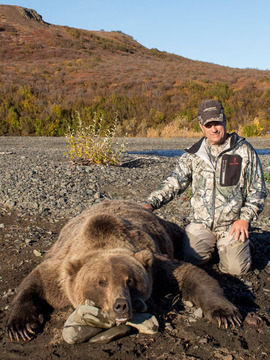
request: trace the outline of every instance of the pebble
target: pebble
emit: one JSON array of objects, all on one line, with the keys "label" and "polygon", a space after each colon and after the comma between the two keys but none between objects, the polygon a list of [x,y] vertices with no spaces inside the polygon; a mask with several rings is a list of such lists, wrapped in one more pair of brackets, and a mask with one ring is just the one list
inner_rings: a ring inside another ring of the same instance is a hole
[{"label": "pebble", "polygon": [[243,282],[245,283],[245,284],[248,288],[252,288],[252,282],[248,281]]},{"label": "pebble", "polygon": [[174,330],[171,324],[169,323],[165,323],[165,328],[166,330],[171,332],[172,331]]},{"label": "pebble", "polygon": [[223,360],[232,360],[235,358],[231,355],[223,354],[224,353],[215,352],[215,354],[214,354],[216,358]]},{"label": "pebble", "polygon": [[35,249],[34,248],[33,252],[36,257],[42,257],[42,253],[39,251]]},{"label": "pebble", "polygon": [[193,313],[196,318],[202,318],[203,317],[203,313],[201,308],[197,308],[194,312],[195,313]]},{"label": "pebble", "polygon": [[246,322],[247,324],[257,326],[261,324],[262,323],[262,319],[256,314],[252,313],[248,313],[246,316],[245,320],[245,324]]},{"label": "pebble", "polygon": [[191,301],[187,300],[184,300],[182,301],[184,305],[190,308],[194,307],[193,306],[193,303]]},{"label": "pebble", "polygon": [[4,291],[2,298],[4,299],[9,297],[10,296],[15,294],[15,290],[13,289],[8,289],[5,293]]}]

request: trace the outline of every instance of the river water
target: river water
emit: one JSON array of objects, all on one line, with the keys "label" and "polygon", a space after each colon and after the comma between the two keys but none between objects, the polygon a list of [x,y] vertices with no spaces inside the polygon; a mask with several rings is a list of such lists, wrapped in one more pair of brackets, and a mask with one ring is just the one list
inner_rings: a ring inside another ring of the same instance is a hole
[{"label": "river water", "polygon": [[[170,149],[172,150],[160,150],[142,151],[129,151],[130,154],[139,154],[150,155],[159,156],[174,157],[178,157],[184,154],[185,151],[183,150],[176,150]],[[270,155],[270,149],[256,149],[256,151],[258,154],[259,155]]]}]

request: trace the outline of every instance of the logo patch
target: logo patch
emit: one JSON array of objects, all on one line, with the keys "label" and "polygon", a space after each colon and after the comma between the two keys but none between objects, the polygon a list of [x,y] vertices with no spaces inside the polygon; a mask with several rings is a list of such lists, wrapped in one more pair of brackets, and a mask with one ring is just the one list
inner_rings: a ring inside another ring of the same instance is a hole
[{"label": "logo patch", "polygon": [[221,168],[220,179],[220,185],[223,186],[233,186],[237,185],[238,182],[240,177],[241,172],[242,158],[240,155],[232,155],[224,154],[222,158]]}]

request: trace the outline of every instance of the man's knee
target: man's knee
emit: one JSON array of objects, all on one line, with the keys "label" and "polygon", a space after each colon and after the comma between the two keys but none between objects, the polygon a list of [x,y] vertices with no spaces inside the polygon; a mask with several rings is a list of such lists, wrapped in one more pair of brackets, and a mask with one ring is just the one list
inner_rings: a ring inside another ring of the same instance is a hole
[{"label": "man's knee", "polygon": [[201,265],[209,261],[212,256],[214,250],[216,239],[215,235],[209,230],[198,224],[190,224],[186,227],[185,236],[184,234],[183,244],[184,260],[191,263],[195,265]]},{"label": "man's knee", "polygon": [[236,263],[229,263],[228,266],[224,266],[224,264],[220,263],[219,266],[219,268],[221,272],[236,276],[240,276],[246,274],[250,269],[251,265],[251,261],[248,260],[243,263],[240,264],[235,262]]},{"label": "man's knee", "polygon": [[[223,273],[227,273],[229,274],[238,276],[246,274],[250,270],[251,264],[251,257],[249,245],[249,241],[244,242],[238,242],[234,241],[230,242],[225,246],[220,246],[219,242],[219,255],[220,259],[219,268]],[[222,244],[225,245],[224,239]]]}]

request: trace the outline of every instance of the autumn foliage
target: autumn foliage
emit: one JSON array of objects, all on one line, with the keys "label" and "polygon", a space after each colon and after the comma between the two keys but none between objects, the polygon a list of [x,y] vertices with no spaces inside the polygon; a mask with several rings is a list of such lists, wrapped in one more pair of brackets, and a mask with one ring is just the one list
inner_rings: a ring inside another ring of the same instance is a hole
[{"label": "autumn foliage", "polygon": [[117,125],[117,120],[112,127],[106,127],[103,123],[103,119],[93,118],[93,124],[86,126],[83,125],[79,114],[77,114],[78,120],[78,125],[75,130],[70,130],[65,134],[68,144],[68,154],[70,159],[73,163],[87,165],[94,164],[110,166],[115,166],[120,165],[121,159],[125,144],[117,145],[115,137]]},{"label": "autumn foliage", "polygon": [[261,71],[253,69],[235,69],[197,61],[143,47],[131,37],[120,32],[90,31],[46,24],[36,12],[15,6],[0,5],[0,128],[0,135],[32,135],[63,136],[69,129],[76,131],[78,124],[75,116],[79,112],[83,126],[92,126],[95,118],[103,118],[104,126],[112,126],[116,118],[119,125],[117,136],[185,136],[197,134],[199,129],[196,119],[197,107],[202,99],[213,98],[220,100],[224,106],[227,116],[229,131],[235,130],[246,136],[261,136],[270,132],[270,71]]}]

